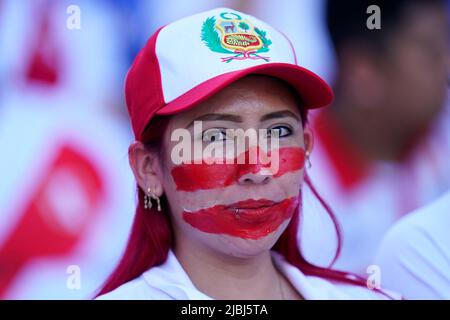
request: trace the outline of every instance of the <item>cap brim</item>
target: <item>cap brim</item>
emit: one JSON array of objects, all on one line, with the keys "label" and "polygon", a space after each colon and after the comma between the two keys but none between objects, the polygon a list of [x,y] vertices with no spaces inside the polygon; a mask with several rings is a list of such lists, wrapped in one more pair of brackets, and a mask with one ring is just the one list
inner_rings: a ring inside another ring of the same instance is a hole
[{"label": "cap brim", "polygon": [[261,65],[220,75],[200,84],[174,100],[167,104],[155,113],[159,115],[171,115],[190,108],[204,101],[224,88],[236,81],[248,75],[253,74],[265,75],[275,77],[285,81],[291,85],[298,93],[301,99],[301,103],[303,108],[312,109],[327,106],[333,101],[333,93],[330,87],[319,76],[308,70],[302,67],[295,65],[283,63],[269,63],[271,64]]}]

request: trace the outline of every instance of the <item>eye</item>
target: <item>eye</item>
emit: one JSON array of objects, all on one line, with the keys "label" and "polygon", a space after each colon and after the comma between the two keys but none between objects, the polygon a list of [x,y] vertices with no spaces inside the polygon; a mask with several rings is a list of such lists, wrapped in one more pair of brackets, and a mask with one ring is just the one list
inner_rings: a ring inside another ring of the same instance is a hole
[{"label": "eye", "polygon": [[292,134],[292,129],[286,126],[278,126],[271,128],[268,132],[268,137],[271,137],[272,134],[278,133],[278,137],[283,137],[288,136]]},{"label": "eye", "polygon": [[205,130],[202,134],[202,141],[205,142],[209,142],[222,141],[226,139],[226,135],[224,130],[223,129],[213,128],[211,129]]}]

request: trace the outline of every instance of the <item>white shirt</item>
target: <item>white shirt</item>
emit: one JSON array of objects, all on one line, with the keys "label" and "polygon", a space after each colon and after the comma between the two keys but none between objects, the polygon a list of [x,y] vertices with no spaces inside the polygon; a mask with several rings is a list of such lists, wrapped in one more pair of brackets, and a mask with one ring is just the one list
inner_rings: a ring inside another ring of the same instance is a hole
[{"label": "white shirt", "polygon": [[380,267],[382,285],[399,292],[407,299],[450,299],[450,192],[447,192],[443,197],[431,204],[400,220],[388,233],[382,243],[377,256],[376,262]]},{"label": "white shirt", "polygon": [[[112,291],[97,298],[103,300],[144,300],[148,299],[167,300],[177,299],[188,300],[209,300],[213,299],[200,291],[195,287],[172,251],[170,249],[167,260],[163,264],[150,269],[137,278],[126,283]],[[305,299],[310,300],[316,299],[321,300],[356,299],[360,300],[371,299],[383,299],[384,296],[366,288],[344,284],[333,284],[328,281],[318,277],[304,275],[300,270],[290,264],[277,252],[271,251],[273,260],[277,267]]]}]

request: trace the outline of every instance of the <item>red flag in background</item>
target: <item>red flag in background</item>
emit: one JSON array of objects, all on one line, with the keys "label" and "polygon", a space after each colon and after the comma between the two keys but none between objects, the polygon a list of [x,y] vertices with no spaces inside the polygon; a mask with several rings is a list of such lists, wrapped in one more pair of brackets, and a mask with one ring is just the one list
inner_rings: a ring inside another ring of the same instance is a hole
[{"label": "red flag in background", "polygon": [[30,34],[34,36],[29,38],[34,40],[31,46],[30,57],[29,64],[26,71],[26,82],[38,82],[47,85],[56,85],[61,77],[61,51],[57,43],[56,38],[51,29],[51,2],[46,2],[44,6],[39,6],[36,17],[37,21],[31,24],[33,26],[37,25],[37,30],[30,30]]},{"label": "red flag in background", "polygon": [[105,195],[104,188],[100,174],[96,169],[93,162],[75,148],[69,144],[64,144],[60,148],[55,159],[38,185],[34,194],[29,198],[23,200],[28,202],[18,222],[0,248],[0,298],[5,297],[9,288],[20,272],[22,267],[33,259],[45,257],[66,255],[71,253],[84,236],[89,223],[98,213],[98,205]]}]

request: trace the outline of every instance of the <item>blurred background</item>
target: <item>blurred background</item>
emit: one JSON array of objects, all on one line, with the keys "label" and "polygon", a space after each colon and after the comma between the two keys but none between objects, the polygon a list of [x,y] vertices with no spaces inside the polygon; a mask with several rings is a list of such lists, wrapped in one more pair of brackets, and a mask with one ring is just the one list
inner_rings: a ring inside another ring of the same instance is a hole
[{"label": "blurred background", "polygon": [[[188,0],[75,0],[0,0],[0,299],[90,299],[113,269],[125,246],[136,204],[135,183],[128,164],[127,149],[133,138],[124,104],[123,83],[125,75],[139,49],[157,28],[181,17],[222,6],[248,13],[268,22],[286,34],[292,41],[300,65],[313,71],[332,84],[336,94],[335,103],[322,113],[313,112],[310,122],[316,136],[310,176],[321,194],[334,210],[342,227],[344,239],[341,256],[335,267],[364,275],[384,232],[398,218],[436,198],[450,188],[450,121],[448,95],[449,67],[449,1],[399,1],[394,5],[380,0],[381,29],[370,30],[366,23],[371,14],[366,11],[368,3],[361,1],[345,1],[303,0],[248,0],[244,1]],[[336,247],[335,234],[329,219],[309,192],[305,191],[302,231],[299,237],[305,255],[314,263],[328,265]]]}]

